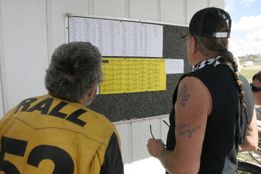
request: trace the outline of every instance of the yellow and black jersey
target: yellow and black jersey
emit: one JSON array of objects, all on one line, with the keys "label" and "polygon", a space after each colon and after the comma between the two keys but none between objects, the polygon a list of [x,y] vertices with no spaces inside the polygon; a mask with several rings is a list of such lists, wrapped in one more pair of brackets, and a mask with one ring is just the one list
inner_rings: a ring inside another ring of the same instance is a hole
[{"label": "yellow and black jersey", "polygon": [[[117,132],[113,124],[104,116],[77,103],[73,103],[55,98],[49,95],[38,97],[30,98],[23,101],[17,106],[8,112],[0,122],[1,147],[0,164],[0,173],[11,174],[89,174],[112,173],[123,173],[123,165],[118,140]],[[108,167],[110,162],[113,167]],[[112,153],[118,154],[112,157]]]}]

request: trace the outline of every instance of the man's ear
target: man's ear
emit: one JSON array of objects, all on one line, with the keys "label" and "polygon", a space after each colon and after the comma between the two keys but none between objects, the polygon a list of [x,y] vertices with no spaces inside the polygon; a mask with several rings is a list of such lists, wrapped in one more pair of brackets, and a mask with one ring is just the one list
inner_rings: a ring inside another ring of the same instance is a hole
[{"label": "man's ear", "polygon": [[87,94],[83,95],[85,96],[80,100],[80,103],[84,105],[90,101],[92,101],[96,96],[97,90],[97,86],[93,87],[89,90]]},{"label": "man's ear", "polygon": [[94,99],[96,96],[97,90],[97,86],[93,87],[89,90],[89,91],[87,95],[88,99]]}]

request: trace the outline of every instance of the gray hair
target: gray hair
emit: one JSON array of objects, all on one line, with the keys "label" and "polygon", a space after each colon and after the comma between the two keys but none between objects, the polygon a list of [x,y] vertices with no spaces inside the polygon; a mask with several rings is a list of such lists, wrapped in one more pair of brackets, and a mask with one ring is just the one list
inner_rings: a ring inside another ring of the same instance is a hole
[{"label": "gray hair", "polygon": [[93,87],[99,84],[102,80],[101,61],[101,55],[97,47],[88,42],[73,42],[64,44],[56,48],[52,56],[51,62],[46,72],[45,81],[45,85],[50,95],[59,98],[73,102],[79,102],[88,91]]}]

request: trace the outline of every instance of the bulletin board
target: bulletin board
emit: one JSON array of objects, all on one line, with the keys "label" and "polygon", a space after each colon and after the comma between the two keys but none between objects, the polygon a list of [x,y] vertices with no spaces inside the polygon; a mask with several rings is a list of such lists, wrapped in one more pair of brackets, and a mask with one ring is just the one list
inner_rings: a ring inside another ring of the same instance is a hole
[{"label": "bulletin board", "polygon": [[179,79],[183,73],[190,71],[191,67],[188,63],[186,57],[186,49],[185,40],[181,37],[188,32],[188,28],[184,26],[157,23],[141,21],[134,21],[118,19],[99,18],[78,16],[67,16],[67,22],[68,42],[79,41],[88,41],[98,47],[103,57],[102,69],[104,75],[103,82],[99,87],[99,91],[97,96],[90,106],[94,110],[105,115],[112,121],[117,121],[156,116],[169,114],[172,106],[172,95]]}]

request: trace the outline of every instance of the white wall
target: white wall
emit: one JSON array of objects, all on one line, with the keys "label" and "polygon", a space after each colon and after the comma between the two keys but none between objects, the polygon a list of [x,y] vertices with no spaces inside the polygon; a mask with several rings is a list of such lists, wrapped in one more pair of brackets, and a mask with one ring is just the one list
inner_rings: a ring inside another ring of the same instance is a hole
[{"label": "white wall", "polygon": [[[50,56],[55,48],[59,45],[66,42],[66,29],[65,18],[66,14],[89,16],[121,18],[133,18],[148,21],[146,20],[178,24],[183,25],[187,25],[191,17],[198,9],[210,6],[224,7],[224,0],[0,0],[0,76],[0,115],[6,112],[24,98],[37,95],[41,95],[46,92],[44,86],[44,74],[49,62]],[[119,131],[122,141],[122,147],[124,162],[127,163],[144,158],[149,156],[146,149],[147,140],[150,136],[149,131],[149,124],[152,124],[154,135],[165,139],[167,132],[167,127],[162,124],[162,119],[167,119],[167,116],[160,116],[139,120],[134,120],[115,123]]]},{"label": "white wall", "polygon": [[1,63],[1,68],[3,67],[2,79],[3,79],[2,83],[5,99],[4,101],[5,111],[16,104],[21,100],[28,96],[35,95],[45,92],[43,80],[45,70],[48,64],[47,58],[46,25],[46,9],[45,0],[25,0],[21,1],[17,0],[1,0],[2,12],[2,33],[3,37],[1,42],[4,48]]},{"label": "white wall", "polygon": [[122,152],[124,163],[131,163],[131,162],[150,157],[146,147],[148,138],[152,138],[150,132],[150,124],[152,127],[152,131],[155,138],[160,138],[165,142],[167,136],[168,128],[168,127],[163,121],[164,119],[167,123],[168,121],[168,115],[160,115],[162,116],[152,117],[141,119],[126,121],[115,122],[116,127],[119,132],[121,139],[121,147],[123,151]]},{"label": "white wall", "polygon": [[205,7],[209,5],[209,1],[203,0],[187,0],[187,22],[188,24],[190,20],[193,15],[197,10]]},{"label": "white wall", "polygon": [[168,22],[178,24],[186,24],[187,18],[187,13],[186,15],[187,7],[186,0],[181,1],[179,0],[162,0],[160,6],[161,6],[160,11],[161,9],[161,20],[164,22]]},{"label": "white wall", "polygon": [[130,18],[142,19],[151,20],[160,21],[160,16],[159,12],[160,8],[159,4],[159,0],[130,0],[129,6],[130,12]]},{"label": "white wall", "polygon": [[2,13],[2,4],[0,0],[0,118],[3,115],[4,111],[4,107],[3,103],[4,99],[3,92],[2,84],[3,80],[3,75],[2,75],[4,71],[3,68],[4,68],[3,63],[4,65],[4,51],[3,36],[4,36],[3,31],[3,27],[2,27],[3,25],[2,20],[3,22]]},{"label": "white wall", "polygon": [[[129,17],[128,2],[127,0],[94,0],[93,5],[93,11],[91,14],[98,16],[102,16],[119,17]],[[116,5],[117,3],[117,7]]]},{"label": "white wall", "polygon": [[224,0],[209,0],[209,4],[207,4],[211,7],[214,6],[215,7],[219,7],[224,8],[225,4]]},{"label": "white wall", "polygon": [[[4,107],[3,102],[4,101],[0,100],[0,115],[3,115],[4,111],[3,110]],[[3,97],[2,92],[2,84],[1,83],[3,82],[0,81],[0,99],[4,98]],[[1,75],[0,77],[1,79]]]}]

